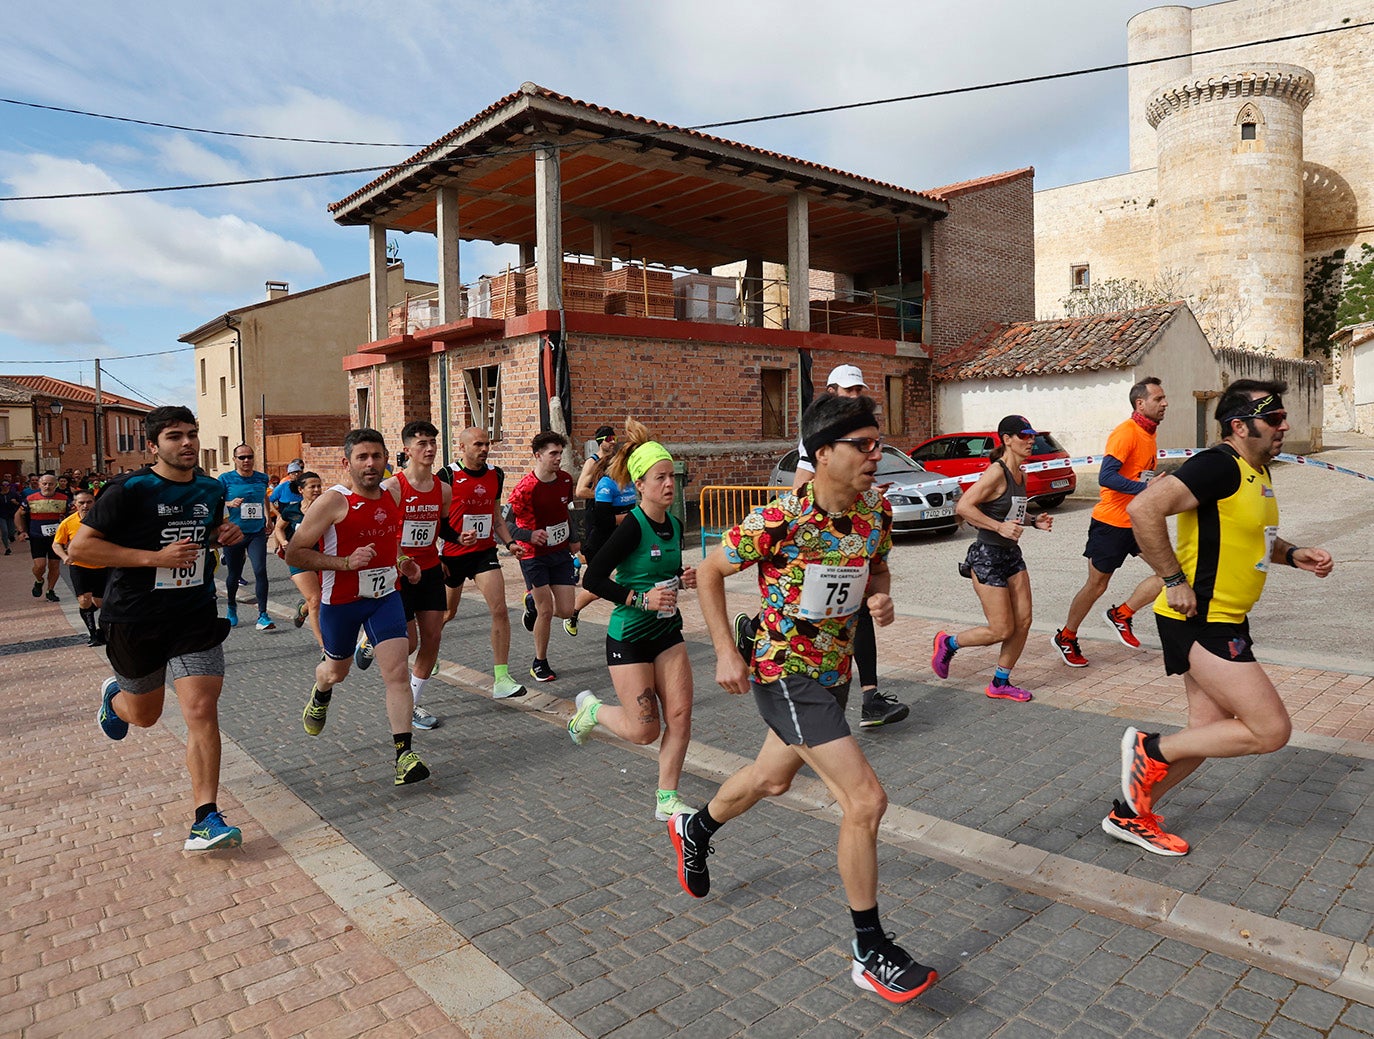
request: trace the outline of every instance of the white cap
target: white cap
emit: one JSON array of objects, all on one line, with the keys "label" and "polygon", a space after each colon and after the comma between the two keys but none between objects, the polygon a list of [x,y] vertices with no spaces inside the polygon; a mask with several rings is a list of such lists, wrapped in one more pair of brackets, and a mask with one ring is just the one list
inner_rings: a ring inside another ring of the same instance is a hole
[{"label": "white cap", "polygon": [[867,388],[861,371],[857,366],[850,364],[844,364],[838,366],[831,371],[827,381],[827,386],[835,385],[843,389],[856,387]]}]

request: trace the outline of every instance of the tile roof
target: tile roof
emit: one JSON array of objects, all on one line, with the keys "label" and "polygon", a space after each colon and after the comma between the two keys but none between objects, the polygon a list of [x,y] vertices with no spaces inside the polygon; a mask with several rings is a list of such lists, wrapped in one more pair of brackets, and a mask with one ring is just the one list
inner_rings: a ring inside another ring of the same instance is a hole
[{"label": "tile roof", "polygon": [[1023,168],[955,183],[931,189],[927,189],[926,193],[946,200],[978,190],[1007,183],[1023,178],[1034,178],[1034,167]]},{"label": "tile roof", "polygon": [[27,389],[0,377],[0,404],[30,404],[33,396]]},{"label": "tile roof", "polygon": [[[95,404],[94,388],[42,375],[4,375],[0,378],[12,385],[20,386],[33,394],[81,404]],[[151,405],[112,393],[102,388],[102,406],[119,406],[145,413],[153,409]]]},{"label": "tile roof", "polygon": [[1074,318],[1006,324],[991,323],[979,333],[938,360],[931,377],[941,381],[984,379],[1131,367],[1139,361],[1177,314],[1188,308],[1185,303],[1175,302],[1125,311]]},{"label": "tile roof", "polygon": [[[662,133],[681,134],[708,144],[737,148],[763,158],[783,162],[827,176],[836,176],[932,201],[941,201],[928,192],[918,191],[734,141],[579,100],[527,81],[517,90],[501,98],[440,138],[346,197],[327,206],[331,213],[337,213],[391,179],[408,166],[421,164],[433,153],[439,151],[500,111],[527,96],[537,97],[586,111],[629,121],[647,128],[645,136]],[[480,152],[473,157],[480,159]]]}]

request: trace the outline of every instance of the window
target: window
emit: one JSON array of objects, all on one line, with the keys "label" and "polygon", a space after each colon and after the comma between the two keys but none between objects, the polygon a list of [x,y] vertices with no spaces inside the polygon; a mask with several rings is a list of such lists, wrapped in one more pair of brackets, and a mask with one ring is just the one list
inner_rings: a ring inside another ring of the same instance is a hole
[{"label": "window", "polygon": [[1239,129],[1239,140],[1244,141],[1258,141],[1258,126],[1264,122],[1264,115],[1257,106],[1251,102],[1247,102],[1240,109],[1235,120],[1235,124]]},{"label": "window", "polygon": [[70,419],[64,417],[62,420],[62,440],[63,444],[72,444]]},{"label": "window", "polygon": [[1257,139],[1257,125],[1253,122],[1246,122],[1241,124],[1241,139],[1247,141],[1252,141]]},{"label": "window", "polygon": [[885,434],[890,436],[905,434],[905,411],[904,407],[905,389],[905,376],[887,376],[885,380],[886,396],[884,406]]},{"label": "window", "polygon": [[45,416],[45,441],[51,442],[53,439],[53,420],[51,416]]},{"label": "window", "polygon": [[370,414],[369,391],[368,387],[357,387],[356,392],[357,428],[366,428],[370,426]]},{"label": "window", "polygon": [[1071,265],[1071,291],[1087,291],[1090,286],[1090,270],[1088,264]]},{"label": "window", "polygon": [[[230,449],[227,435],[219,437],[219,456],[228,459],[230,456]],[[209,452],[214,455],[214,451]]]},{"label": "window", "polygon": [[228,405],[227,382],[226,377],[221,376],[219,379],[219,391],[221,415],[223,416],[228,414]]},{"label": "window", "polygon": [[213,473],[217,467],[216,450],[203,447],[201,454],[201,467],[209,473]]},{"label": "window", "polygon": [[82,423],[82,444],[86,445],[90,443],[89,434],[89,421],[83,418]]},{"label": "window", "polygon": [[0,444],[8,444],[10,441],[10,432],[9,419],[8,415],[0,416]]},{"label": "window", "polygon": [[202,358],[199,361],[199,389],[200,395],[207,395],[207,364],[206,359]]},{"label": "window", "polygon": [[762,438],[767,439],[787,438],[787,370],[761,369],[760,376],[762,407]]},{"label": "window", "polygon": [[501,421],[500,365],[492,365],[463,370],[463,378],[469,408],[470,420],[472,425],[486,430],[491,440],[500,440]]},{"label": "window", "polygon": [[229,362],[229,385],[232,387],[236,386],[236,347],[230,345],[228,358]]}]

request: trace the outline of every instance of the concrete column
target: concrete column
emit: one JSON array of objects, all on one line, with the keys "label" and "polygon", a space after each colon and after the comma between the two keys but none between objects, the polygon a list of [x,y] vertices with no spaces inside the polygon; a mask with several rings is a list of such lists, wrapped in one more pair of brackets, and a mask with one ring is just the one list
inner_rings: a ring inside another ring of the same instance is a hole
[{"label": "concrete column", "polygon": [[809,292],[809,201],[805,194],[798,192],[789,196],[787,212],[788,254],[787,259],[789,299],[788,326],[791,330],[810,331]]},{"label": "concrete column", "polygon": [[562,306],[561,281],[563,252],[561,240],[561,214],[560,153],[555,145],[543,145],[535,156],[535,181],[536,227],[535,260],[537,267],[537,292],[540,310],[559,310]]},{"label": "concrete column", "polygon": [[593,225],[593,251],[597,262],[603,270],[610,270],[612,265],[613,237],[613,230],[611,224],[606,221],[596,221]]},{"label": "concrete column", "polygon": [[760,328],[764,325],[763,261],[761,256],[746,257],[744,269],[744,298],[741,302],[745,306],[746,326]]},{"label": "concrete column", "polygon": [[436,211],[436,229],[438,249],[439,319],[443,325],[465,316],[462,301],[459,250],[459,220],[457,187],[443,186],[437,190]]},{"label": "concrete column", "polygon": [[[922,225],[921,234],[921,273],[923,301],[926,281],[931,278],[933,250],[933,222],[927,221]],[[928,345],[931,341],[931,316],[934,310],[934,305],[923,306],[920,343]],[[934,287],[932,283],[932,304],[934,297]]]},{"label": "concrete column", "polygon": [[369,224],[370,264],[370,341],[379,341],[387,336],[389,296],[388,289],[386,227],[380,224]]}]

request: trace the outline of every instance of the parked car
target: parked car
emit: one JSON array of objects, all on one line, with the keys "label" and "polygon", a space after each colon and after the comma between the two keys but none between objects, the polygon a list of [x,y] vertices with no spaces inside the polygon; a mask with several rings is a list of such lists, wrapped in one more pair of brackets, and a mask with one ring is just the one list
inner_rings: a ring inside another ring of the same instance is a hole
[{"label": "parked car", "polygon": [[[876,484],[890,484],[884,492],[893,512],[893,532],[931,532],[948,533],[956,530],[961,522],[955,515],[954,506],[961,492],[956,486],[927,489],[926,485],[938,483],[945,478],[925,470],[896,447],[885,445],[877,469]],[[798,451],[794,449],[782,457],[773,469],[770,478],[772,486],[792,486],[796,473]]]},{"label": "parked car", "polygon": [[[962,432],[933,437],[917,445],[910,453],[912,459],[931,472],[959,478],[961,489],[965,491],[974,484],[990,463],[990,454],[998,442],[995,432]],[[1027,492],[1029,497],[1043,508],[1055,508],[1076,490],[1076,473],[1068,467],[1027,473]],[[1036,462],[1070,458],[1069,454],[1049,431],[1037,432],[1030,460]]]}]

